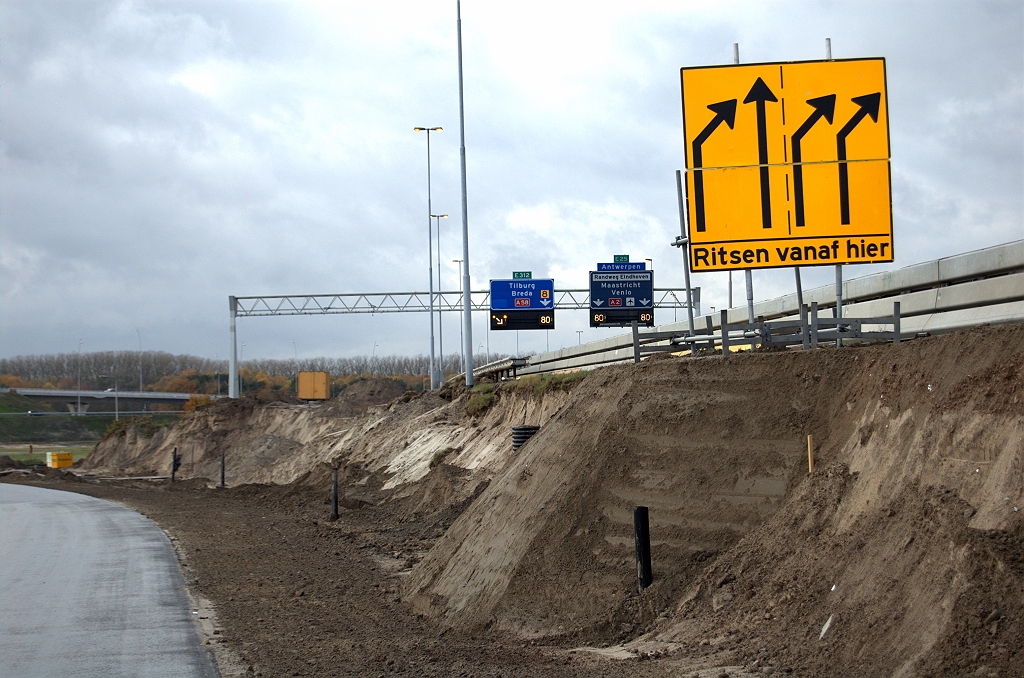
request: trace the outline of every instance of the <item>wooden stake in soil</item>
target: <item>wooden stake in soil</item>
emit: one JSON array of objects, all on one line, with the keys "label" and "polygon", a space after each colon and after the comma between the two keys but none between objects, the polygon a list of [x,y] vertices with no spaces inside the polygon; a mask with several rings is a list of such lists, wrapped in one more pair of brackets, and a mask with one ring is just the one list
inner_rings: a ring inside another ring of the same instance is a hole
[{"label": "wooden stake in soil", "polygon": [[807,439],[808,470],[808,474],[812,474],[814,469],[814,458],[813,439],[813,435],[808,434]]}]

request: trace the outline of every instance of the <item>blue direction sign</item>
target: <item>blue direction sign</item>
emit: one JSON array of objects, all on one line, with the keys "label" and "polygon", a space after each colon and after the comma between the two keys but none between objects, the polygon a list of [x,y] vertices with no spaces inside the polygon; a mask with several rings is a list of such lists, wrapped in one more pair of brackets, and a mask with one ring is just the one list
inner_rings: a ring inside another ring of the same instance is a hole
[{"label": "blue direction sign", "polygon": [[490,329],[500,330],[509,329],[554,329],[554,279],[514,279],[510,280],[490,280]]},{"label": "blue direction sign", "polygon": [[654,326],[654,294],[652,269],[639,271],[590,271],[590,326],[595,327],[619,326],[628,325],[634,321],[647,326]]},{"label": "blue direction sign", "polygon": [[490,309],[495,310],[553,309],[554,305],[554,279],[516,279],[514,280],[490,280]]}]

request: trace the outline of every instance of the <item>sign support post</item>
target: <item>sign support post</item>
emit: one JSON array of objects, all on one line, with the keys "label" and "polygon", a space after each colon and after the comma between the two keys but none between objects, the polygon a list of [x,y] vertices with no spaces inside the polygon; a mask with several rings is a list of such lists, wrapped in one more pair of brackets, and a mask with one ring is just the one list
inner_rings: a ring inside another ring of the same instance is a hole
[{"label": "sign support post", "polygon": [[237,349],[236,319],[237,313],[237,299],[233,296],[229,296],[230,331],[229,372],[229,398],[235,399],[239,397],[238,378]]},{"label": "sign support post", "polygon": [[[749,268],[744,270],[745,281],[748,316],[748,323],[754,324],[753,295],[752,272]],[[740,64],[739,55],[739,47],[738,43],[734,43],[733,47],[734,65]],[[732,305],[731,284],[731,270],[730,272],[730,295],[729,304]]]},{"label": "sign support post", "polygon": [[689,244],[687,234],[685,205],[683,200],[682,177],[682,171],[676,170],[677,197],[680,220],[681,235],[673,244],[681,248],[683,257],[684,275],[687,297],[688,335],[694,336],[694,323],[690,277]]},{"label": "sign support post", "polygon": [[[837,319],[841,319],[842,315],[842,265],[838,263],[835,267],[836,289],[836,315]],[[831,42],[830,38],[825,38],[826,60],[832,60],[831,47]],[[842,347],[842,338],[838,334],[839,329],[837,326],[837,334],[836,347]]]},{"label": "sign support post", "polygon": [[635,319],[631,323],[633,341],[634,363],[638,365],[641,361],[639,338],[638,323]]},{"label": "sign support post", "polygon": [[[835,268],[835,293],[836,303],[835,316],[837,320],[841,320],[842,316],[842,266],[838,264]],[[842,331],[841,326],[837,325],[837,330],[836,347],[842,347],[842,337],[838,334]]]}]

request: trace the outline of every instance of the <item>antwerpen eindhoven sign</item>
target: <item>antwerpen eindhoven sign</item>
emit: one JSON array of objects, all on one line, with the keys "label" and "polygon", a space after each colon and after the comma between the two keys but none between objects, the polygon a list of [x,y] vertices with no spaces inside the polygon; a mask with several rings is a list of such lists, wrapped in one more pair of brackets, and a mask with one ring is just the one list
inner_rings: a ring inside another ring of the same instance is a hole
[{"label": "antwerpen eindhoven sign", "polygon": [[691,268],[696,272],[703,271],[893,261],[893,247],[885,60],[881,58],[746,65],[681,69]]}]

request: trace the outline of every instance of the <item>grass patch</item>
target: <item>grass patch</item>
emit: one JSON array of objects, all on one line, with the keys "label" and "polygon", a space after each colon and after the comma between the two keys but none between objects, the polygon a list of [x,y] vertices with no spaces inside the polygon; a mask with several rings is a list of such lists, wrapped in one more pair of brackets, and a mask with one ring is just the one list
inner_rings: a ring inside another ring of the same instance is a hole
[{"label": "grass patch", "polygon": [[428,467],[432,469],[441,464],[449,454],[456,450],[453,448],[449,447],[434,453]]},{"label": "grass patch", "polygon": [[0,441],[12,443],[51,443],[96,440],[102,437],[102,429],[106,422],[99,423],[101,431],[96,432],[94,423],[85,424],[86,417],[51,414],[44,416],[31,416],[13,414],[0,416]]},{"label": "grass patch", "polygon": [[48,444],[38,445],[33,445],[33,452],[29,454],[29,444],[21,445],[5,445],[0,448],[0,455],[8,456],[15,461],[26,464],[37,464],[41,466],[46,466],[46,452],[73,453],[73,462],[77,462],[90,454],[95,449],[95,444],[73,445],[52,445]]},{"label": "grass patch", "polygon": [[475,416],[486,411],[493,403],[496,399],[495,393],[483,393],[471,396],[466,406],[466,411],[468,415]]},{"label": "grass patch", "polygon": [[506,384],[502,387],[514,390],[532,390],[537,397],[541,396],[546,392],[558,390],[567,392],[586,377],[589,372],[581,371],[562,373],[552,373],[526,376]]},{"label": "grass patch", "polygon": [[52,407],[45,403],[39,402],[15,393],[0,393],[0,413],[26,413],[29,411],[44,411],[48,412],[53,411]]},{"label": "grass patch", "polygon": [[467,413],[471,416],[475,416],[487,410],[494,402],[498,398],[495,392],[496,384],[492,383],[484,383],[473,386],[469,392],[469,398],[465,408]]}]

